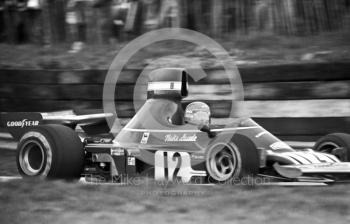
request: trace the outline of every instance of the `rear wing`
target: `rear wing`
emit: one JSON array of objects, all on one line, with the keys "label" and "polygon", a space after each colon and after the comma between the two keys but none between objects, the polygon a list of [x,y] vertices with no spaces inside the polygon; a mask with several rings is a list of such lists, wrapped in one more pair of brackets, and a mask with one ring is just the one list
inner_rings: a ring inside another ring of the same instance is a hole
[{"label": "rear wing", "polygon": [[108,133],[109,129],[105,118],[113,117],[113,114],[102,113],[77,115],[72,110],[70,113],[47,113],[27,112],[5,113],[0,113],[0,127],[5,129],[16,139],[20,138],[27,128],[47,124],[59,124],[67,126],[73,129],[79,124],[87,134],[91,134]]}]

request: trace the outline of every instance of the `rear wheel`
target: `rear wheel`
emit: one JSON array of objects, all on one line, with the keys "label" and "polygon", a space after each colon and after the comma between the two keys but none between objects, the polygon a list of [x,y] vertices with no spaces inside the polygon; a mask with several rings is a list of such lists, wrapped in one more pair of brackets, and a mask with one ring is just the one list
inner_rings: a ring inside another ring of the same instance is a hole
[{"label": "rear wheel", "polygon": [[349,134],[341,133],[332,133],[320,138],[316,143],[313,150],[317,151],[327,153],[334,155],[344,162],[349,162],[350,160],[350,136]]},{"label": "rear wheel", "polygon": [[206,167],[209,174],[209,178],[217,182],[224,182],[237,179],[242,177],[251,175],[252,176],[257,174],[259,169],[259,159],[258,152],[253,142],[248,138],[244,136],[239,134],[235,134],[229,142],[225,141],[225,136],[217,138],[210,144],[206,153]]},{"label": "rear wheel", "polygon": [[84,160],[84,156],[83,145],[78,136],[72,129],[61,125],[42,125],[44,126],[39,126],[28,129],[23,135],[20,140],[17,149],[17,166],[20,174],[25,177],[45,177],[50,178],[73,179],[79,178],[82,172]]}]

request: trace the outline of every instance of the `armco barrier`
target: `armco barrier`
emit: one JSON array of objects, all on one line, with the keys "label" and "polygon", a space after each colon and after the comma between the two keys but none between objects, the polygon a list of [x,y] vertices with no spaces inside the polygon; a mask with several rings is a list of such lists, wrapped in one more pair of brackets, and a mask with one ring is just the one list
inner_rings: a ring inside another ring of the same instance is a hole
[{"label": "armco barrier", "polygon": [[[102,70],[4,70],[0,71],[0,111],[48,111],[63,110],[73,108],[102,108],[102,95],[104,79],[108,71]],[[243,67],[239,69],[244,84],[245,100],[291,100],[314,99],[350,99],[350,77],[347,73],[350,69],[350,63],[320,63],[315,64],[280,65]],[[206,78],[196,83],[191,82],[190,95],[190,100],[200,100],[205,101],[221,113],[217,116],[224,116],[230,107],[232,91],[221,69],[208,69]],[[122,117],[130,117],[134,113],[132,104],[134,87],[134,83],[141,71],[137,69],[125,69],[120,76],[116,89],[115,98]],[[217,113],[214,108],[214,117]]]}]

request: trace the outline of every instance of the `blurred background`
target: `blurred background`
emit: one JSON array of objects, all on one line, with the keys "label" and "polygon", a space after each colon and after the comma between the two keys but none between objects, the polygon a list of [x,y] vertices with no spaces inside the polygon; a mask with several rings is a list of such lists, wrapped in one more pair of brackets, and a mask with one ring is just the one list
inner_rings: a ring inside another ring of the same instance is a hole
[{"label": "blurred background", "polygon": [[[210,36],[221,43],[231,53],[239,58],[259,60],[284,60],[289,61],[298,60],[312,60],[316,57],[336,60],[349,57],[348,46],[350,35],[350,0],[210,0],[0,0],[0,40],[1,46],[0,67],[47,68],[107,68],[116,52],[126,43],[136,37],[148,31],[164,27],[181,27],[195,30]],[[147,55],[156,55],[163,51],[168,52],[171,47],[167,46],[158,48],[158,52],[151,51]],[[185,48],[181,51],[193,52],[194,48]],[[142,61],[146,56],[141,56]]]},{"label": "blurred background", "polygon": [[147,31],[161,27],[182,27],[198,31],[216,37],[222,37],[226,35],[242,35],[247,36],[257,33],[297,36],[314,35],[320,33],[349,28],[349,20],[350,0],[344,0],[253,0],[1,0],[0,6],[1,42],[14,43],[34,43],[47,45],[71,41],[79,41],[91,44],[98,44],[107,43],[129,39]]}]

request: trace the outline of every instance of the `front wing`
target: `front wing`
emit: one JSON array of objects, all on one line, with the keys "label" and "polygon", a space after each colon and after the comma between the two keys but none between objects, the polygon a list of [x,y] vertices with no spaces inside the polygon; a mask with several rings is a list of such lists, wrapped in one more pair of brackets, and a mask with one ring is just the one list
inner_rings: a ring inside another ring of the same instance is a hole
[{"label": "front wing", "polygon": [[282,176],[289,178],[299,178],[304,175],[328,175],[349,174],[350,176],[350,162],[340,162],[338,163],[320,163],[316,164],[296,165],[282,165],[274,164],[274,169]]}]

